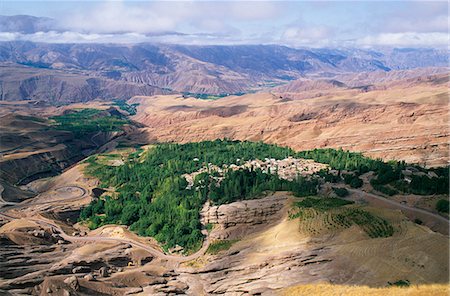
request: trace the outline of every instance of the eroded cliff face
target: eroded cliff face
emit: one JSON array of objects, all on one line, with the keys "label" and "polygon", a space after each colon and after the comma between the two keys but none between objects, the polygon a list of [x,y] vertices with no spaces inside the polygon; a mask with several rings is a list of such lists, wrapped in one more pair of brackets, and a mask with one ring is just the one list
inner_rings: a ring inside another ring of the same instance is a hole
[{"label": "eroded cliff face", "polygon": [[368,156],[390,160],[402,160],[427,166],[439,166],[448,164],[449,134],[448,126],[447,81],[427,80],[415,83],[409,82],[370,91],[355,89],[334,89],[278,94],[262,93],[223,98],[215,101],[205,101],[174,96],[137,97],[131,100],[140,103],[138,114],[133,118],[146,126],[141,137],[149,141],[163,142],[167,141],[186,142],[226,138],[244,140],[263,141],[291,147],[297,150],[304,150],[316,148],[340,148],[362,152]]},{"label": "eroded cliff face", "polygon": [[229,204],[214,206],[207,202],[202,210],[201,215],[202,224],[212,224],[216,225],[215,230],[211,235],[211,239],[234,239],[253,232],[267,225],[274,223],[282,217],[282,210],[285,206],[288,198],[286,194],[278,194],[261,199],[239,201]]}]

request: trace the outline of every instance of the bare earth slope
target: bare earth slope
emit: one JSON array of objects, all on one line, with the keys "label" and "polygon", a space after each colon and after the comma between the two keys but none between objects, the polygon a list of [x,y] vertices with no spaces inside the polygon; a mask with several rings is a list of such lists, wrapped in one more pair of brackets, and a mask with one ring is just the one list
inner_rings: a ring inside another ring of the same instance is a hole
[{"label": "bare earth slope", "polygon": [[336,88],[285,93],[261,93],[228,97],[214,101],[204,101],[174,95],[170,96],[136,97],[130,101],[140,103],[138,113],[133,119],[146,125],[141,136],[150,141],[168,141],[185,142],[228,137],[243,140],[257,140],[289,146],[299,150],[329,147],[361,151],[370,156],[386,159],[395,159],[430,166],[445,165],[448,161],[449,138],[448,123],[448,83],[445,75],[437,75],[428,79],[402,80],[393,85],[377,85],[376,89],[370,91],[358,89]]}]

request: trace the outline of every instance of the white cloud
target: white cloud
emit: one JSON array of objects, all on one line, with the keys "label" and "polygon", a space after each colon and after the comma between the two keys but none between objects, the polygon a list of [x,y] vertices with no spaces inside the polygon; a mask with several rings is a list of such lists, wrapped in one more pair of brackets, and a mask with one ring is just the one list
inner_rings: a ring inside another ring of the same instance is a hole
[{"label": "white cloud", "polygon": [[259,21],[276,17],[281,10],[282,5],[271,2],[191,2],[159,2],[139,2],[125,3],[120,1],[106,2],[95,5],[88,10],[73,11],[59,20],[62,27],[69,31],[79,31],[85,33],[123,33],[127,32],[148,33],[181,30],[188,30],[190,34],[197,31],[208,32],[226,30],[236,30],[231,23],[244,21],[246,22]]},{"label": "white cloud", "polygon": [[233,35],[221,35],[204,33],[196,34],[172,34],[150,35],[139,33],[126,33],[104,34],[99,33],[59,32],[53,31],[28,34],[5,32],[0,32],[0,41],[13,41],[17,40],[38,42],[55,43],[111,43],[128,44],[146,42],[177,44],[208,45],[265,44],[283,44],[289,46],[298,47],[307,46],[312,47],[347,46],[362,46],[366,47],[381,46],[416,47],[445,47],[449,42],[449,38],[447,34],[443,33],[418,33],[414,32],[400,33],[385,33],[352,40],[343,40],[341,41],[331,38],[329,31],[323,29],[317,28],[302,29],[298,28],[289,28],[284,33],[281,38],[271,37],[266,37],[271,34],[255,35],[251,37],[245,37]]},{"label": "white cloud", "polygon": [[134,6],[126,5],[121,2],[107,2],[100,4],[91,10],[87,11],[75,11],[61,20],[62,26],[69,30],[78,31],[85,33],[122,33],[126,32],[145,33],[167,31],[175,29],[177,25],[177,17],[168,14],[160,13],[149,5],[143,6]]},{"label": "white cloud", "polygon": [[68,32],[70,31],[62,32],[51,31],[49,32],[37,32],[32,34],[28,34],[4,32],[0,32],[0,41],[14,41],[18,40],[23,41],[43,42],[50,43],[129,43],[144,42],[150,38],[142,34],[135,33],[117,34],[89,34],[74,32]]},{"label": "white cloud", "polygon": [[138,33],[123,33],[107,34],[95,33],[63,32],[49,31],[51,32],[38,32],[31,34],[27,34],[7,32],[0,32],[0,41],[26,41],[50,43],[106,43],[129,44],[146,42],[155,43],[180,44],[203,45],[223,45],[238,44],[257,43],[257,40],[251,39],[242,39],[231,36],[210,34],[206,33],[194,34],[171,34],[149,35]]},{"label": "white cloud", "polygon": [[282,34],[279,41],[284,44],[294,46],[326,46],[330,45],[334,42],[332,39],[334,33],[333,29],[327,26],[307,26],[306,24],[302,26],[291,26],[286,29]]},{"label": "white cloud", "polygon": [[304,46],[316,47],[337,46],[374,46],[379,45],[433,47],[438,46],[448,46],[448,26],[447,3],[417,3],[407,2],[400,4],[395,3],[375,5],[370,3],[365,9],[373,8],[373,12],[350,15],[353,11],[342,8],[365,7],[348,2],[314,2],[306,4],[299,2],[257,1],[176,1],[144,1],[140,2],[126,1],[108,1],[106,2],[91,2],[76,9],[66,10],[57,17],[58,25],[52,26],[50,32],[39,32],[32,34],[24,34],[0,32],[0,41],[23,40],[54,43],[85,43],[92,42],[125,43],[148,42],[195,44],[280,44],[297,47]]},{"label": "white cloud", "polygon": [[355,45],[372,46],[413,46],[424,47],[443,46],[447,46],[449,43],[449,37],[447,33],[443,33],[437,32],[429,33],[407,32],[401,33],[384,33],[372,36],[364,37],[356,40]]}]

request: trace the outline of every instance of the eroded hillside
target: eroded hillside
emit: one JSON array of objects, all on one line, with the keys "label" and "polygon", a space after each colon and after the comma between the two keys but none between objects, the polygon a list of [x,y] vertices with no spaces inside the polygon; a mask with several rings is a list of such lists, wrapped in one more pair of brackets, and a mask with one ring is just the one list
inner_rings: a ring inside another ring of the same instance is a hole
[{"label": "eroded hillside", "polygon": [[[437,169],[428,170],[403,163],[385,163],[340,150],[323,150],[306,153],[259,142],[212,141],[200,143],[152,145],[136,149],[124,147],[91,157],[60,175],[35,184],[41,193],[31,200],[20,203],[1,204],[0,253],[6,260],[1,263],[0,292],[15,295],[133,295],[272,295],[300,293],[319,283],[317,290],[328,294],[354,286],[355,291],[366,290],[378,295],[390,286],[411,285],[406,291],[440,294],[448,288],[448,214],[435,209],[436,200],[447,198],[440,187],[448,185],[448,172]],[[413,197],[410,192],[422,178],[435,182],[440,189],[430,187],[428,192],[416,197],[432,201],[433,207],[407,205],[395,200]],[[377,190],[376,184],[398,190],[392,198]],[[298,172],[298,178],[291,178],[292,172]],[[386,291],[392,293],[399,290],[394,288]],[[411,184],[406,181],[407,176],[412,178]]]},{"label": "eroded hillside", "polygon": [[330,147],[361,151],[368,155],[385,159],[403,160],[428,166],[446,165],[448,161],[449,138],[448,123],[448,84],[444,74],[423,79],[401,80],[395,84],[378,84],[371,91],[337,86],[330,89],[323,89],[322,84],[311,89],[292,92],[262,93],[228,97],[213,101],[198,100],[175,95],[171,96],[137,97],[131,101],[140,103],[139,110],[134,119],[146,126],[138,137],[151,141],[163,142],[167,141],[186,142],[220,138],[226,138],[269,142],[289,146],[297,150]]}]

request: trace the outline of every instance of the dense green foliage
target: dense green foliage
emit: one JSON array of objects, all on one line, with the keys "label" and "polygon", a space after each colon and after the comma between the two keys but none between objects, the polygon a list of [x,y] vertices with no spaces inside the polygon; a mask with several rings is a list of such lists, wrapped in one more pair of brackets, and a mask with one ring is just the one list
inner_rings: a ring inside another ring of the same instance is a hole
[{"label": "dense green foliage", "polygon": [[373,170],[374,171],[378,171],[379,167],[385,164],[380,160],[376,160],[365,157],[362,154],[353,152],[345,151],[341,149],[336,150],[328,148],[329,149],[317,149],[306,151],[297,152],[296,156],[309,159],[312,159],[318,162],[323,163],[329,164],[331,168],[338,170],[358,171],[360,174]]},{"label": "dense green foliage", "polygon": [[415,175],[411,176],[411,182],[409,183],[400,180],[393,183],[395,188],[403,192],[416,194],[420,195],[437,194],[447,194],[449,189],[449,179],[448,174],[446,175],[435,177],[430,177],[427,175]]},{"label": "dense green foliage", "polygon": [[447,213],[449,213],[449,201],[444,199],[440,199],[436,204],[436,210],[440,212]]},{"label": "dense green foliage", "polygon": [[358,176],[351,174],[345,174],[344,176],[343,174],[344,180],[344,182],[349,185],[353,188],[360,188],[363,184],[363,180],[358,177]]},{"label": "dense green foliage", "polygon": [[140,104],[138,103],[129,104],[124,100],[116,100],[115,102],[114,100],[114,105],[118,107],[122,110],[126,111],[129,115],[135,115],[137,111],[136,107]]},{"label": "dense green foliage", "polygon": [[339,197],[345,197],[349,195],[349,191],[345,188],[334,187],[332,188],[335,194]]},{"label": "dense green foliage", "polygon": [[[269,158],[282,159],[295,153],[290,149],[261,143],[220,140],[197,143],[180,144],[160,144],[144,153],[144,157],[132,156],[124,165],[116,167],[99,164],[94,157],[88,159],[88,165],[86,172],[102,181],[101,187],[115,187],[117,196],[94,201],[82,211],[81,219],[87,220],[92,229],[107,224],[127,224],[140,235],[153,236],[167,248],[173,247],[177,244],[189,250],[200,247],[202,239],[199,211],[210,194],[216,190],[216,186],[205,186],[210,179],[201,174],[195,179],[195,186],[191,189],[187,189],[187,183],[183,174],[197,171],[209,163],[220,166],[224,164],[238,163],[237,158],[241,161]],[[264,174],[260,172],[237,171],[228,175],[217,189],[222,193],[219,199],[217,193],[214,202],[219,204],[258,195],[264,190],[271,190],[273,184],[278,184],[276,189],[284,188],[291,189],[299,195],[309,192],[316,192],[317,180],[313,181],[299,179],[298,184],[287,185],[274,176]],[[303,188],[304,183],[312,186]]]},{"label": "dense green foliage", "polygon": [[[263,173],[261,170],[257,170],[251,171],[246,169],[244,170],[229,171],[225,174],[224,179],[220,182],[219,186],[213,185],[214,186],[205,185],[209,187],[209,192],[208,197],[216,204],[220,204],[229,203],[244,198],[251,199],[261,195],[265,191],[291,191],[297,196],[303,196],[314,195],[317,193],[318,181],[317,179],[308,180],[301,177],[294,181],[289,181],[281,179],[276,175]],[[207,173],[200,176],[202,184],[209,184],[211,180]]]},{"label": "dense green foliage", "polygon": [[[378,184],[375,182],[371,182],[372,187],[377,191],[378,191],[389,196],[392,196],[398,193],[398,191],[387,186]],[[372,179],[371,181],[373,181]]]},{"label": "dense green foliage", "polygon": [[[316,149],[308,151],[304,151],[296,153],[296,157],[310,158],[318,162],[329,164],[332,169],[352,171],[357,175],[373,170],[377,177],[371,180],[371,184],[374,189],[389,195],[398,193],[393,189],[382,185],[390,184],[395,187],[398,191],[422,195],[441,194],[446,194],[449,190],[449,167],[431,169],[427,169],[417,166],[412,167],[424,174],[422,175],[413,174],[411,183],[406,182],[402,172],[407,166],[405,162],[394,162],[396,161],[384,162],[379,159],[372,159],[365,157],[361,154],[342,150],[342,149]],[[347,177],[346,183],[355,188],[359,187],[362,182],[358,180]],[[434,172],[438,177],[432,177],[425,175],[429,172]],[[331,176],[327,176],[332,183],[334,181]]]},{"label": "dense green foliage", "polygon": [[77,137],[83,135],[100,131],[115,131],[128,122],[127,120],[114,115],[110,115],[108,112],[95,109],[82,109],[78,110],[73,110],[73,112],[62,115],[50,117],[55,121],[54,126],[58,129],[69,131],[73,132]]},{"label": "dense green foliage", "polygon": [[294,203],[294,207],[295,206],[299,208],[312,208],[320,211],[324,211],[335,208],[355,203],[352,201],[350,201],[338,198],[319,198],[307,197],[299,201]]},{"label": "dense green foliage", "polygon": [[[329,163],[334,169],[356,170],[342,174],[347,184],[355,188],[363,185],[359,175],[369,169],[374,169],[377,175],[375,183],[383,185],[395,182],[401,174],[402,163],[387,163],[366,158],[357,153],[327,149],[296,153],[288,148],[256,142],[244,142],[225,140],[216,140],[197,143],[177,144],[168,143],[157,145],[147,151],[139,150],[129,155],[123,166],[109,166],[107,161],[97,161],[98,156],[89,158],[86,173],[99,179],[103,188],[114,187],[115,193],[109,196],[95,200],[82,211],[80,218],[88,223],[92,229],[107,224],[125,224],[140,235],[155,237],[166,249],[179,245],[189,252],[199,248],[203,238],[199,212],[207,199],[218,205],[244,199],[259,197],[267,191],[291,191],[297,196],[302,197],[316,195],[320,184],[319,177],[336,181],[342,180],[340,172],[336,175],[328,172],[322,172],[308,179],[299,177],[296,181],[281,180],[276,174],[266,174],[259,170],[240,169],[227,171],[219,183],[217,173],[203,173],[196,176],[193,186],[189,187],[183,175],[195,172],[212,164],[220,167],[226,164],[241,164],[248,160],[269,158],[283,159],[289,156],[313,158],[324,163]],[[388,236],[394,229],[382,219],[360,210],[353,210],[336,217],[342,225],[358,224],[372,237]],[[323,210],[338,208],[351,203],[341,199],[314,199],[306,198],[296,206],[300,208]],[[375,226],[367,226],[373,222]],[[345,194],[341,189],[340,194]]]},{"label": "dense green foliage", "polygon": [[209,245],[207,250],[206,253],[209,254],[215,255],[222,251],[224,251],[230,249],[232,245],[238,241],[239,240],[220,240],[212,242],[210,245]]},{"label": "dense green foliage", "polygon": [[342,181],[342,178],[340,174],[337,175],[333,174],[326,170],[322,170],[317,173],[318,177],[319,176],[326,182],[334,183],[338,183]]}]

